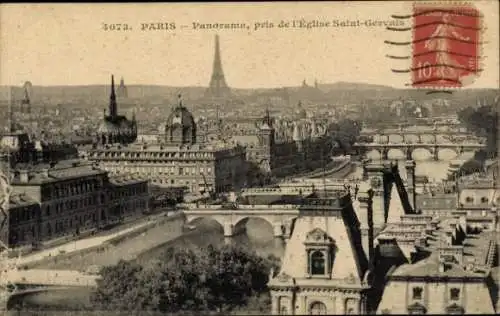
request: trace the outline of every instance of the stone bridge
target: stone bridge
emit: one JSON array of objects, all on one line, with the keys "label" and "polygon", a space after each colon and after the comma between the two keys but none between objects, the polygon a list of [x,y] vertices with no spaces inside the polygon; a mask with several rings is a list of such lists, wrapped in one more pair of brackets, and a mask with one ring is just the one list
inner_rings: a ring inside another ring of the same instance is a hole
[{"label": "stone bridge", "polygon": [[201,218],[210,218],[218,222],[222,227],[227,241],[230,241],[232,236],[242,232],[245,228],[246,221],[251,218],[259,218],[267,221],[272,228],[274,237],[278,239],[282,239],[286,241],[290,237],[294,221],[299,216],[299,209],[312,209],[320,211],[324,211],[334,209],[339,209],[352,202],[351,196],[344,191],[338,192],[330,192],[335,199],[307,198],[296,204],[268,205],[243,205],[233,204],[229,206],[214,205],[186,204],[179,206],[186,218],[186,223],[192,223]]},{"label": "stone bridge", "polygon": [[402,151],[405,155],[407,160],[412,160],[413,152],[417,149],[425,149],[433,156],[434,160],[439,160],[439,151],[443,149],[451,149],[458,155],[466,151],[472,151],[487,147],[486,144],[474,143],[435,143],[389,143],[385,144],[375,143],[355,143],[353,147],[358,150],[360,149],[377,150],[380,154],[382,160],[387,160],[389,150],[394,149]]},{"label": "stone bridge", "polygon": [[359,136],[369,137],[373,137],[375,142],[384,143],[423,143],[433,142],[433,143],[445,141],[458,137],[461,139],[479,139],[478,137],[468,132],[446,131],[429,130],[425,131],[390,131],[362,131]]},{"label": "stone bridge", "polygon": [[294,219],[298,217],[299,213],[299,205],[239,205],[231,209],[224,208],[220,205],[182,205],[181,207],[185,215],[187,223],[195,223],[197,219],[208,218],[213,219],[219,223],[223,229],[227,242],[231,237],[244,231],[246,222],[249,218],[259,218],[264,220],[272,227],[274,237],[286,240],[290,237],[291,229]]},{"label": "stone bridge", "polygon": [[68,291],[66,290],[82,287],[96,287],[99,276],[95,275],[86,275],[78,271],[54,270],[48,270],[35,269],[31,270],[12,270],[2,271],[0,278],[0,310],[9,310],[15,307],[13,298],[34,293],[58,291]]}]

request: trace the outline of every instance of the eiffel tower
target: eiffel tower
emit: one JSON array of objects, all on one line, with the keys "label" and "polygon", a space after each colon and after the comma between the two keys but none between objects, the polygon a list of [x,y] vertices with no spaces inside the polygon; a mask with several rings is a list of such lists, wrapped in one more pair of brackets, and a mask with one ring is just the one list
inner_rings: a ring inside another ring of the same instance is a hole
[{"label": "eiffel tower", "polygon": [[210,83],[205,95],[207,97],[219,98],[228,97],[231,93],[230,89],[227,84],[224,76],[220,54],[219,36],[215,34],[215,52],[213,65],[213,69],[211,78]]}]

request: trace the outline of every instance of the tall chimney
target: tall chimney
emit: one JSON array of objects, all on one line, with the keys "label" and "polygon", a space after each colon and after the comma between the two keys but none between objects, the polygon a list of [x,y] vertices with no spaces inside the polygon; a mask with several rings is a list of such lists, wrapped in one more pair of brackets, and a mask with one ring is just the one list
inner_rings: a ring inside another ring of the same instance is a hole
[{"label": "tall chimney", "polygon": [[[374,265],[374,256],[375,252],[374,245],[374,234],[373,211],[373,200],[374,192],[371,188],[365,193],[360,195],[358,199],[361,208],[360,213],[363,217],[361,220],[361,227],[363,238],[364,249],[367,254],[368,260],[370,267]],[[366,217],[362,214],[366,212]]]},{"label": "tall chimney", "polygon": [[370,188],[367,193],[369,198],[367,211],[368,219],[368,234],[369,260],[370,264],[373,264],[374,262],[375,251],[374,246],[374,233],[373,212],[373,199],[374,191]]},{"label": "tall chimney", "polygon": [[416,213],[416,206],[417,206],[416,202],[415,181],[415,172],[416,164],[414,160],[407,160],[405,166],[407,178],[407,189],[406,189],[408,193],[410,202],[412,207],[415,211]]}]

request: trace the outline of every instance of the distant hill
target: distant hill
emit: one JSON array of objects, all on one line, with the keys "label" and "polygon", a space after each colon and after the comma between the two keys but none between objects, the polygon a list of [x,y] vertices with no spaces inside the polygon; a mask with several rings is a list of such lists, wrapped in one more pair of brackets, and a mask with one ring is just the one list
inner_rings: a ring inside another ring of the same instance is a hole
[{"label": "distant hill", "polygon": [[[109,96],[110,90],[110,85],[88,85],[86,86],[33,86],[32,91],[33,98],[39,99],[48,98],[65,98],[82,97],[101,98]],[[128,94],[130,98],[153,97],[170,97],[180,93],[190,95],[202,95],[205,90],[203,87],[175,87],[155,85],[127,85]],[[9,90],[11,89],[15,99],[20,99],[23,95],[23,91],[22,87],[12,87],[0,86],[0,99],[4,100],[8,100],[9,94]]]},{"label": "distant hill", "polygon": [[372,84],[360,83],[340,82],[336,82],[338,83],[326,84],[320,84],[318,85],[319,89],[324,90],[322,91],[341,90],[398,90],[396,89],[388,86]]},{"label": "distant hill", "polygon": [[[85,86],[33,86],[32,93],[34,98],[93,97],[91,98],[108,97],[110,90],[109,85],[87,85]],[[171,97],[181,93],[187,98],[198,98],[203,96],[206,87],[193,86],[189,87],[178,87],[155,85],[127,85],[128,93],[129,97],[133,98],[150,97]],[[357,83],[339,82],[331,84],[322,84],[318,86],[322,91],[327,92],[333,90],[346,90],[350,91],[355,90],[359,91],[366,90],[397,90],[388,86]],[[0,100],[8,100],[9,96],[9,90],[12,89],[14,95],[14,99],[20,99],[24,96],[22,87],[16,87],[0,86]],[[232,91],[238,95],[248,95],[254,93],[262,93],[279,91],[284,88],[254,89],[244,89],[236,88]],[[300,87],[285,87],[291,91],[301,88]]]},{"label": "distant hill", "polygon": [[[245,99],[253,95],[275,95],[282,96],[288,92],[291,102],[297,102],[297,100],[325,101],[342,104],[357,103],[372,100],[386,101],[383,100],[408,99],[420,100],[442,98],[459,101],[466,104],[475,105],[478,99],[494,99],[499,93],[499,89],[466,89],[455,91],[452,95],[438,94],[429,95],[422,91],[414,89],[398,89],[383,85],[343,82],[319,84],[317,89],[309,87],[304,90],[301,86],[291,87],[260,89],[233,89],[234,94]],[[89,85],[85,86],[32,86],[32,100],[43,100],[38,104],[51,104],[71,102],[82,103],[106,103],[110,92],[110,85]],[[193,86],[189,87],[178,87],[155,85],[127,85],[129,99],[145,99],[145,103],[152,99],[161,100],[169,99],[173,101],[180,92],[186,100],[196,100],[203,97],[206,87]],[[21,86],[17,87],[0,86],[0,101],[4,103],[9,100],[10,90],[14,100],[22,100],[24,92]]]}]

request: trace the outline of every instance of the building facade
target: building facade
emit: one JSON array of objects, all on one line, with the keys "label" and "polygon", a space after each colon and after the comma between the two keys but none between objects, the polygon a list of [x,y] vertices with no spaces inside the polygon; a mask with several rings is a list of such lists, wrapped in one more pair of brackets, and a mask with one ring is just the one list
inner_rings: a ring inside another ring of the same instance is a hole
[{"label": "building facade", "polygon": [[28,169],[24,166],[4,171],[9,177],[9,185],[12,192],[6,212],[2,212],[2,225],[0,229],[1,240],[9,247],[22,246],[37,246],[58,238],[78,235],[93,232],[105,227],[110,224],[122,221],[130,217],[137,216],[148,210],[149,198],[147,181],[128,179],[110,179],[107,172],[89,163],[76,160],[69,160],[51,164],[34,164]]},{"label": "building facade", "polygon": [[247,159],[253,169],[260,172],[263,176],[269,176],[282,177],[291,175],[298,172],[310,169],[319,168],[330,161],[330,157],[333,149],[333,143],[330,137],[326,136],[326,129],[321,126],[317,125],[314,121],[302,118],[292,122],[279,121],[271,117],[267,109],[264,118],[256,123],[256,128],[247,129],[236,131],[229,136],[229,141],[235,144],[239,144],[246,147],[247,151]]},{"label": "building facade", "polygon": [[81,154],[89,160],[98,163],[100,167],[108,171],[113,175],[121,175],[126,174],[137,175],[151,180],[151,184],[163,187],[176,186],[185,186],[192,194],[198,194],[203,191],[208,192],[225,192],[244,186],[246,174],[246,152],[244,147],[220,143],[207,144],[198,142],[197,137],[197,127],[192,115],[179,98],[179,104],[174,107],[166,122],[163,140],[153,143],[136,143],[125,146],[118,144],[99,146],[95,145],[90,148],[81,148]]},{"label": "building facade", "polygon": [[369,267],[368,258],[362,247],[360,224],[352,207],[352,199],[350,195],[343,192],[336,198],[328,199],[312,199],[310,204],[306,201],[300,208],[299,216],[295,221],[290,239],[287,243],[281,269],[276,277],[272,278],[268,285],[271,291],[273,315],[363,314],[367,313],[367,303],[370,286],[367,281]]},{"label": "building facade", "polygon": [[400,266],[388,273],[385,289],[377,311],[378,314],[495,314],[494,298],[490,289],[492,282],[492,271],[497,253],[497,249],[494,233],[486,231],[471,233],[467,233],[468,228],[465,220],[441,220],[434,232],[427,231],[434,238],[428,238],[428,245],[422,249],[431,253],[420,260]]},{"label": "building facade", "polygon": [[130,220],[139,217],[149,210],[149,205],[150,197],[148,185],[148,181],[134,178],[130,176],[116,176],[109,179],[107,194],[107,208],[108,212],[104,215],[108,216],[102,221],[108,225]]}]

